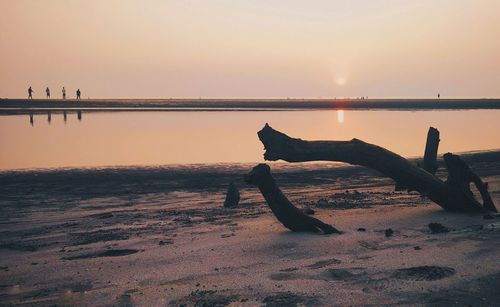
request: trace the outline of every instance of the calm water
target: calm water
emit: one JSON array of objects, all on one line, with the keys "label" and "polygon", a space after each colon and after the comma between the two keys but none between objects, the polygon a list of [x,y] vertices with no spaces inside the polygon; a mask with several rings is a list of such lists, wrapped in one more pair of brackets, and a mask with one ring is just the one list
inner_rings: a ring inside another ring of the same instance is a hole
[{"label": "calm water", "polygon": [[347,111],[324,110],[318,111],[178,112],[138,112],[82,113],[79,120],[76,112],[68,113],[66,122],[62,114],[52,114],[49,122],[47,114],[35,114],[31,124],[29,115],[0,116],[0,170],[26,168],[78,167],[178,164],[191,163],[244,162],[262,162],[263,147],[255,134],[267,122],[274,128],[293,136],[313,140],[347,140],[355,137],[387,148],[405,156],[419,156],[423,153],[428,126],[437,127],[441,132],[440,152],[500,149],[500,110],[442,111]]}]

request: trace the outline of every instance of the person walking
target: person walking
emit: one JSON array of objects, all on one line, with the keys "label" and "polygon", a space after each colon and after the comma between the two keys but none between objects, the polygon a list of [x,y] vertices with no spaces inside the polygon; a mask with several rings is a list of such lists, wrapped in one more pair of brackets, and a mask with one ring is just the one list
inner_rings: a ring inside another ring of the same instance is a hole
[{"label": "person walking", "polygon": [[66,91],[64,86],[63,85],[62,92],[62,98],[65,99],[66,99]]},{"label": "person walking", "polygon": [[46,91],[46,98],[49,99],[50,99],[50,90],[47,86]]},{"label": "person walking", "polygon": [[28,99],[33,99],[32,95],[34,92],[31,86],[28,88]]},{"label": "person walking", "polygon": [[81,93],[80,89],[77,89],[76,94],[78,100],[81,99]]}]

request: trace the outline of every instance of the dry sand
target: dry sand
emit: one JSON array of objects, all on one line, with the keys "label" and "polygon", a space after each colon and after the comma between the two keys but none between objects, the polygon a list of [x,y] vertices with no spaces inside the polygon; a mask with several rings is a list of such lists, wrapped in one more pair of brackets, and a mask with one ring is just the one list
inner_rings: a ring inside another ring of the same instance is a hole
[{"label": "dry sand", "polygon": [[[232,306],[411,305],[458,305],[491,306],[500,303],[500,269],[498,265],[500,250],[500,217],[443,212],[440,207],[414,194],[394,192],[391,180],[377,176],[373,171],[358,167],[339,167],[333,164],[302,164],[292,165],[272,163],[275,177],[285,193],[297,206],[314,208],[317,217],[344,231],[343,235],[326,235],[290,233],[276,221],[257,189],[243,184],[242,176],[252,165],[204,165],[154,168],[76,169],[15,172],[0,172],[0,301],[2,305],[142,305]],[[467,156],[467,161],[489,183],[494,201],[500,204],[500,152]],[[222,209],[225,189],[230,181],[236,181],[242,196],[240,207],[233,209]],[[431,221],[449,227],[450,232],[432,234],[428,227]],[[385,236],[388,228],[393,230],[392,236]]]}]

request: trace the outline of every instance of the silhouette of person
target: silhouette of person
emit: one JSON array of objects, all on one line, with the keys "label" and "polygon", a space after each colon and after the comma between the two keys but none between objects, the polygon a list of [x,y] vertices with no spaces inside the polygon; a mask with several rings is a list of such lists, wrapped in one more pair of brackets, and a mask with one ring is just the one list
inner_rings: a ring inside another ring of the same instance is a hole
[{"label": "silhouette of person", "polygon": [[46,96],[48,100],[50,97],[50,90],[47,86],[46,91]]},{"label": "silhouette of person", "polygon": [[76,93],[77,99],[81,99],[81,93],[80,89],[77,89]]},{"label": "silhouette of person", "polygon": [[440,99],[440,93],[438,93],[438,99]]},{"label": "silhouette of person", "polygon": [[65,99],[66,99],[66,91],[64,86],[62,89],[62,98]]},{"label": "silhouette of person", "polygon": [[28,88],[28,99],[33,99],[32,95],[34,92],[31,86]]}]

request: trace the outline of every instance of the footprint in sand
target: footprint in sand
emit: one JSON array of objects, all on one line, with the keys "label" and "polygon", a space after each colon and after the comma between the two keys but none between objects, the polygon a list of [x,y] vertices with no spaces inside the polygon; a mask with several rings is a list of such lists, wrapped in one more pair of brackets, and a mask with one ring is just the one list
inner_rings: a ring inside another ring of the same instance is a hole
[{"label": "footprint in sand", "polygon": [[363,273],[357,274],[353,273],[349,270],[345,269],[328,269],[318,275],[314,274],[314,275],[298,272],[283,272],[271,274],[269,279],[277,281],[299,280],[325,280],[342,281],[353,280],[363,275]]},{"label": "footprint in sand", "polygon": [[317,269],[321,268],[335,264],[340,264],[341,262],[342,261],[334,258],[331,259],[319,261],[313,264],[306,266],[306,268],[313,269]]},{"label": "footprint in sand", "polygon": [[95,252],[84,254],[72,256],[64,257],[61,259],[65,260],[69,260],[86,259],[102,257],[116,257],[129,255],[134,254],[138,252],[140,252],[140,250],[132,249],[118,249],[114,250],[110,250]]},{"label": "footprint in sand", "polygon": [[262,302],[267,307],[293,306],[315,306],[319,305],[317,298],[303,294],[287,291],[289,292],[285,292],[279,293],[265,297]]},{"label": "footprint in sand", "polygon": [[328,269],[321,275],[329,279],[336,280],[347,280],[356,277],[356,275],[345,269]]},{"label": "footprint in sand", "polygon": [[396,270],[392,275],[393,278],[401,279],[405,280],[426,281],[431,281],[443,279],[454,275],[456,270],[450,267],[428,266],[420,266],[418,267],[413,267],[401,269]]},{"label": "footprint in sand", "polygon": [[278,281],[298,280],[299,279],[312,279],[308,275],[300,273],[281,272],[279,273],[275,273],[270,275],[269,277],[271,280]]}]

